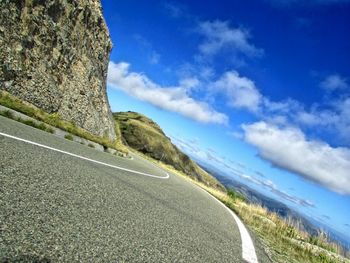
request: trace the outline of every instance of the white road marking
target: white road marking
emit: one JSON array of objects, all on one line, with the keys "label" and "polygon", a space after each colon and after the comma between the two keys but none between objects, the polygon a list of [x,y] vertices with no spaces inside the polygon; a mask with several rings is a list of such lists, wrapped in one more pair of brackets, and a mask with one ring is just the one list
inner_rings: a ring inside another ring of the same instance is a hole
[{"label": "white road marking", "polygon": [[224,204],[219,200],[211,194],[202,188],[196,185],[198,188],[208,194],[229,212],[234,219],[239,229],[240,235],[241,235],[242,249],[242,257],[246,262],[251,263],[258,263],[258,261],[253,242],[248,231],[242,222],[236,214]]},{"label": "white road marking", "polygon": [[[194,184],[196,186],[201,190],[208,194],[229,212],[236,222],[240,232],[242,244],[242,258],[249,263],[258,263],[258,261],[255,250],[254,245],[249,233],[244,225],[235,213],[215,197],[200,187]],[[68,152],[51,147],[24,139],[4,133],[0,132],[0,135],[30,144],[35,145],[40,147],[58,152],[71,156],[95,163],[109,167],[137,174],[155,178],[162,179],[167,179],[171,176],[165,171],[166,176],[164,177],[158,176],[137,171],[117,166],[98,161]]]},{"label": "white road marking", "polygon": [[137,171],[121,167],[114,165],[109,164],[95,160],[85,157],[75,154],[61,150],[51,147],[38,143],[28,140],[24,139],[14,136],[4,133],[0,132],[0,135],[13,139],[37,146],[54,151],[78,158],[95,163],[102,165],[120,170],[150,177],[161,179],[167,179],[169,178],[169,174],[165,171],[166,176],[165,177],[159,176],[154,175]]}]

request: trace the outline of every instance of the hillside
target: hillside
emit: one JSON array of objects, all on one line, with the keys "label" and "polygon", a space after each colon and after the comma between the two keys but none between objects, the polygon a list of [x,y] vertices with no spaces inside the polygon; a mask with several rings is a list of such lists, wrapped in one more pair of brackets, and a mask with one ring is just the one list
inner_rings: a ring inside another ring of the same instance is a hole
[{"label": "hillside", "polygon": [[132,148],[148,156],[161,161],[188,175],[198,181],[203,182],[218,189],[225,190],[225,189],[217,180],[202,169],[185,154],[178,149],[165,134],[157,123],[143,115],[135,112],[118,112],[112,114],[119,127],[123,142]]}]

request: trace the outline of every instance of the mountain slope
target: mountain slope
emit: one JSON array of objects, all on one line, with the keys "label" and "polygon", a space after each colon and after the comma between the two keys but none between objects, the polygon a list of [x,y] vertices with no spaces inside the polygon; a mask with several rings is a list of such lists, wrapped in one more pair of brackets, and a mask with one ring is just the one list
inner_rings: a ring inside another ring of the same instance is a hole
[{"label": "mountain slope", "polygon": [[165,134],[161,129],[159,125],[150,119],[143,115],[135,112],[118,112],[112,114],[119,127],[123,142],[132,148],[148,156],[172,166],[176,169],[199,181],[207,184],[221,190],[226,190],[217,180],[202,169],[185,154],[178,149]]}]

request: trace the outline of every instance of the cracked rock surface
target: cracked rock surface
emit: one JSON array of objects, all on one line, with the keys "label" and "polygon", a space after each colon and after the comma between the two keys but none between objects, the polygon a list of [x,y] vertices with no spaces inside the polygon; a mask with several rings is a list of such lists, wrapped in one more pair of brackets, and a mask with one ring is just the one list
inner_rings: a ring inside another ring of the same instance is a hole
[{"label": "cracked rock surface", "polygon": [[102,14],[100,0],[94,0],[2,0],[0,6],[0,88],[50,113],[57,113],[64,119],[70,121],[94,134],[115,139],[114,125],[106,93],[106,77],[110,52],[112,46],[107,27]]}]

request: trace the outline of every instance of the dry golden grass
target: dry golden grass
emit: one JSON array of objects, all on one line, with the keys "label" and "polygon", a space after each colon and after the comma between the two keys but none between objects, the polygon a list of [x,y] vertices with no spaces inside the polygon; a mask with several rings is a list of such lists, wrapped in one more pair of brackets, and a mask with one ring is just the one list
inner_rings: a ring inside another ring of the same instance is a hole
[{"label": "dry golden grass", "polygon": [[273,262],[280,263],[350,263],[350,260],[339,255],[344,253],[339,245],[334,243],[330,242],[325,234],[321,232],[319,236],[313,237],[299,228],[300,223],[290,218],[285,219],[281,218],[278,214],[270,212],[264,207],[254,204],[250,204],[241,199],[239,195],[235,199],[227,193],[211,187],[201,182],[195,180],[191,177],[177,170],[170,166],[130,149],[132,151],[151,161],[171,173],[180,176],[186,180],[199,186],[218,199],[237,214],[248,227],[259,239],[266,253]]},{"label": "dry golden grass", "polygon": [[[224,203],[228,207],[237,213],[243,221],[259,238],[266,252],[273,261],[279,263],[301,263],[305,262],[318,263],[350,263],[350,260],[338,255],[345,253],[339,245],[329,241],[327,235],[321,231],[315,238],[299,229],[299,223],[291,219],[283,219],[275,213],[269,212],[266,208],[253,204],[248,204],[240,198],[235,198],[235,195],[231,195],[226,192],[216,189],[196,180],[171,166],[151,158],[125,146],[122,142],[118,123],[116,123],[116,131],[118,138],[115,142],[111,142],[106,139],[93,135],[69,122],[63,120],[56,114],[48,114],[28,103],[22,101],[4,91],[0,91],[0,104],[25,114],[36,119],[69,132],[73,134],[125,153],[132,151],[140,155],[170,172],[177,175],[202,188]],[[3,112],[5,116],[10,114]]]}]

